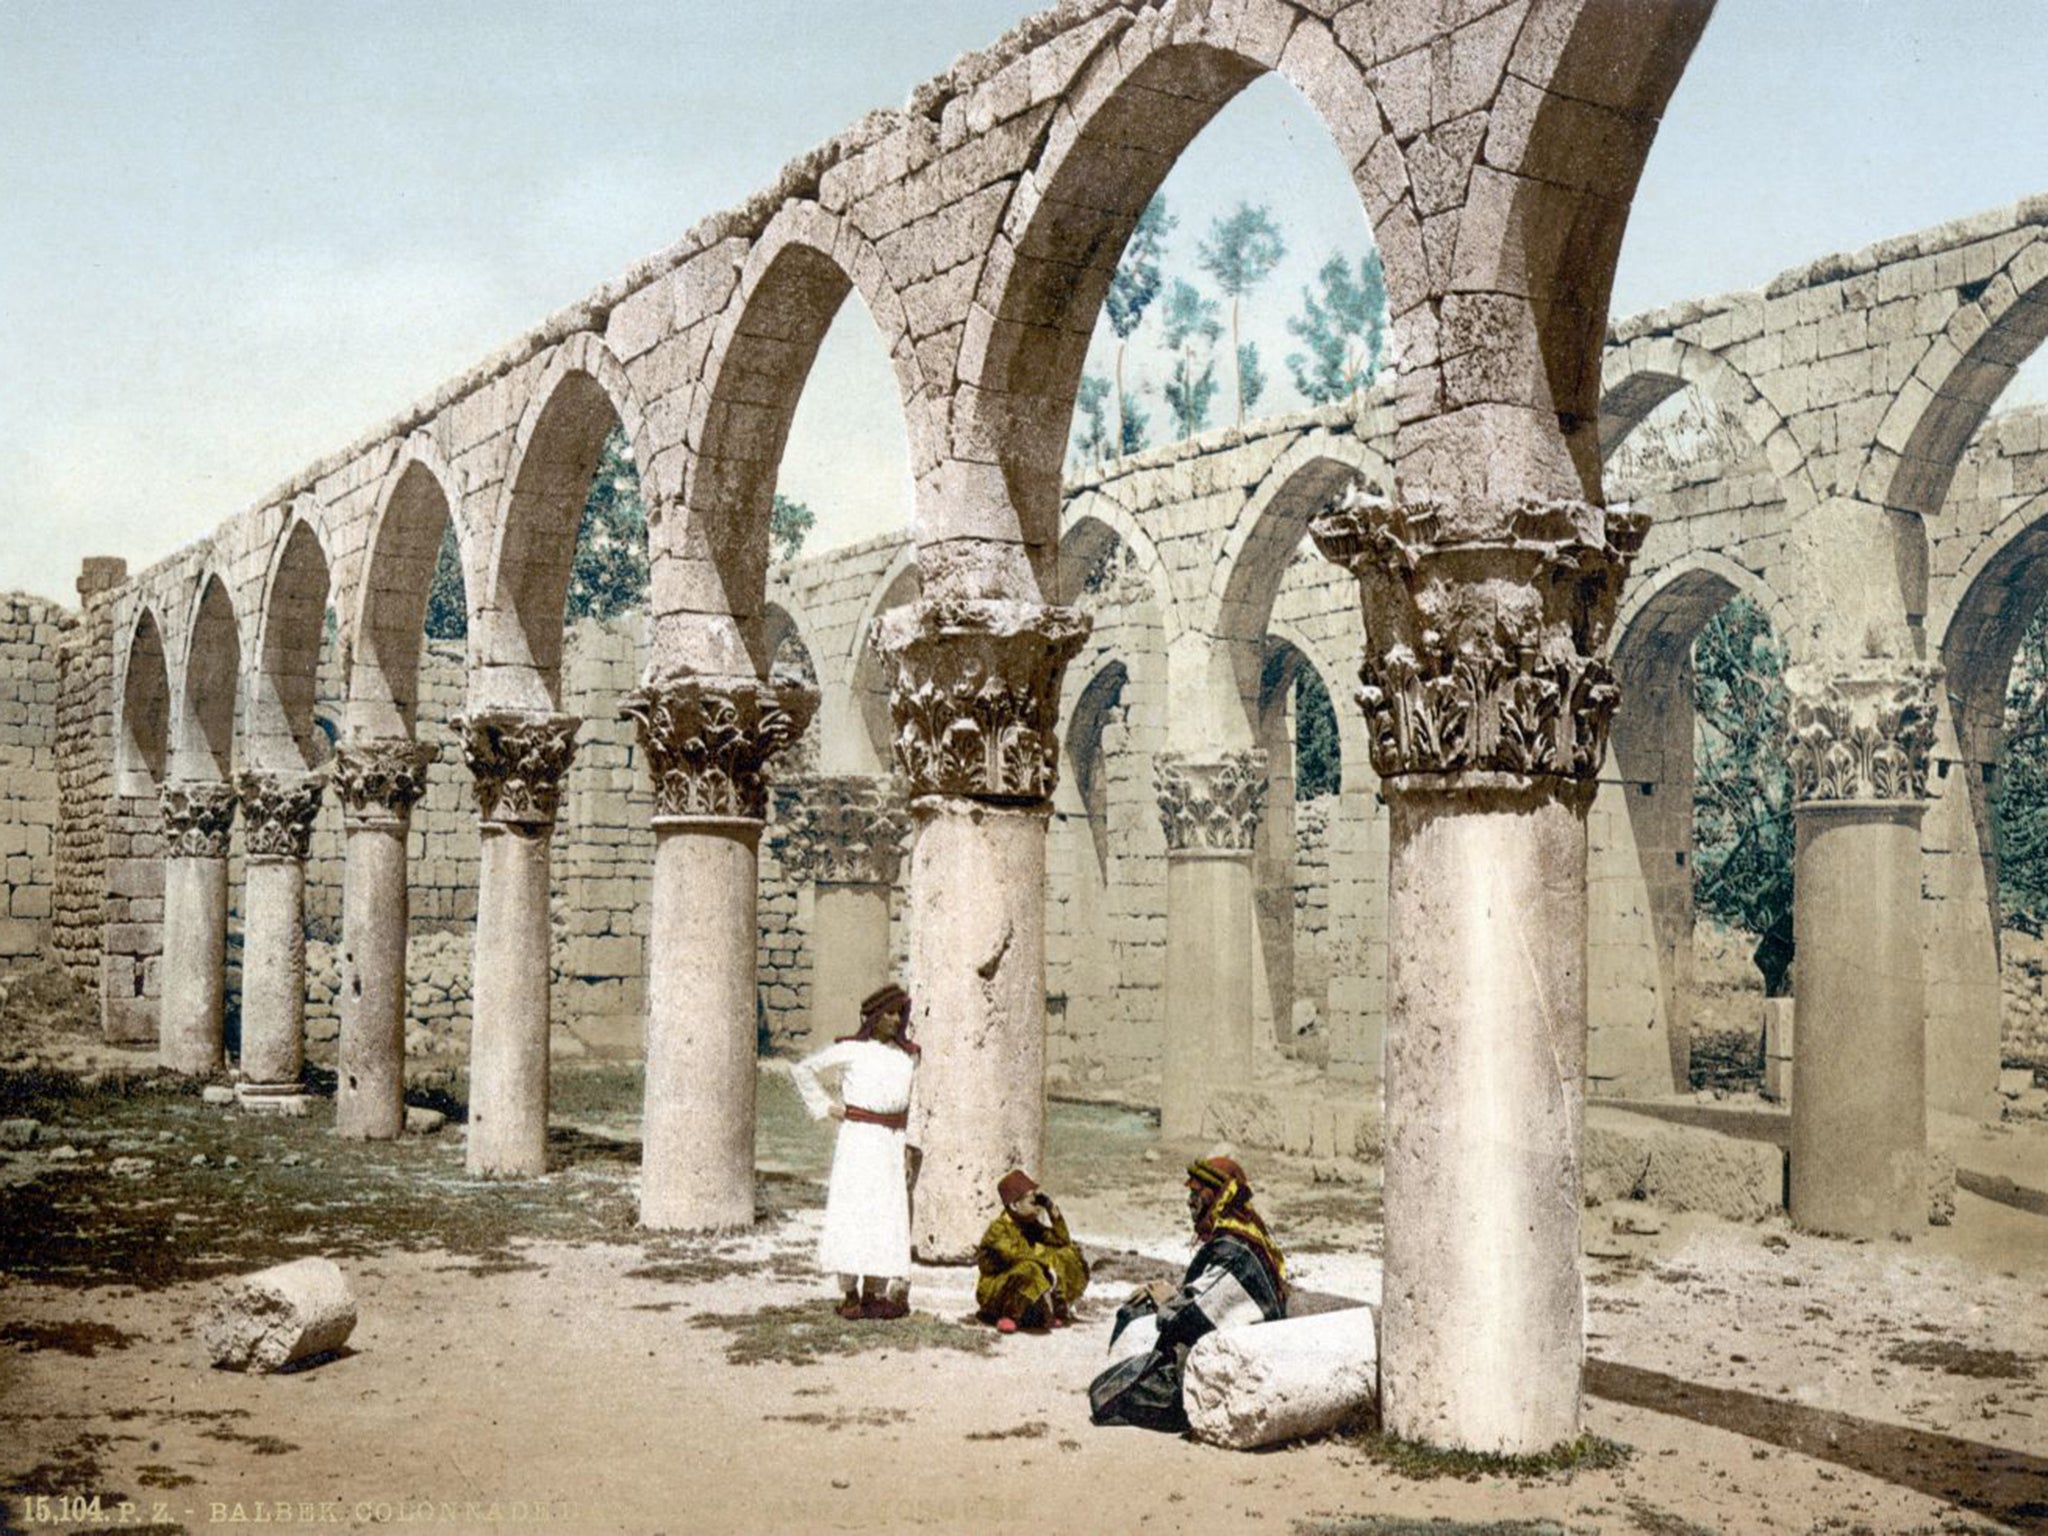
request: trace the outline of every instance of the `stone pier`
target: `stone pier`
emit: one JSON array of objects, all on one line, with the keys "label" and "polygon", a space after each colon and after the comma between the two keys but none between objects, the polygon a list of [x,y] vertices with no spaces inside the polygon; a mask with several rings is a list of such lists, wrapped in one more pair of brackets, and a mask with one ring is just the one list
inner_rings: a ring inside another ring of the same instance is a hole
[{"label": "stone pier", "polygon": [[1388,1433],[1429,1444],[1498,1453],[1534,1453],[1577,1437],[1584,1346],[1579,1217],[1586,1032],[1587,815],[1618,694],[1604,656],[1617,595],[1647,520],[1576,501],[1407,498],[1395,504],[1353,489],[1311,526],[1321,552],[1358,576],[1368,642],[1359,697],[1390,812],[1389,989],[1386,1045],[1381,1410]]},{"label": "stone pier", "polygon": [[909,1141],[923,1152],[911,1211],[914,1253],[927,1262],[956,1262],[970,1254],[995,1207],[994,1184],[1012,1167],[1044,1169],[1046,827],[1057,773],[1057,715],[1060,679],[1088,633],[1088,620],[1077,611],[1003,600],[926,600],[892,610],[878,619],[873,641],[889,670],[895,757],[908,788],[915,831],[909,881],[912,1036],[924,1049],[913,1092]]},{"label": "stone pier", "polygon": [[625,712],[635,721],[654,783],[656,843],[649,939],[650,968],[640,1218],[643,1227],[713,1231],[751,1226],[754,1216],[758,847],[767,811],[766,764],[801,734],[818,706],[816,693],[800,686],[742,678],[691,677],[652,685],[626,702]]},{"label": "stone pier", "polygon": [[240,1070],[236,1097],[245,1110],[302,1113],[306,1102],[302,1084],[306,985],[305,954],[305,868],[325,778],[313,772],[245,772],[238,782],[246,840]]},{"label": "stone pier", "polygon": [[1255,941],[1253,858],[1267,787],[1266,754],[1253,749],[1203,761],[1172,753],[1155,759],[1155,784],[1168,853],[1165,1037],[1162,1054],[1161,1135],[1172,1140],[1200,1136],[1208,1096],[1216,1087],[1248,1085],[1253,1075],[1254,1033],[1253,945]]},{"label": "stone pier", "polygon": [[1790,669],[1789,751],[1795,800],[1796,850],[1794,893],[1796,967],[1790,1215],[1805,1230],[1859,1238],[1910,1236],[1926,1227],[1926,1063],[1921,834],[1939,671],[1901,662],[1834,671],[1809,665]]},{"label": "stone pier", "polygon": [[573,756],[579,719],[564,715],[501,711],[476,713],[457,723],[466,763],[474,779],[482,835],[473,980],[467,1168],[472,1176],[526,1176],[545,1172],[549,1090],[549,1046],[551,985],[550,850],[565,777]]},{"label": "stone pier", "polygon": [[165,857],[161,1020],[158,1058],[164,1068],[194,1076],[213,1076],[224,1070],[224,1019],[228,884],[227,859],[236,800],[233,786],[217,780],[173,780],[162,786],[161,804]]},{"label": "stone pier", "polygon": [[404,1044],[408,994],[406,964],[409,921],[408,838],[412,808],[425,793],[427,768],[439,755],[433,746],[401,739],[354,742],[338,751],[332,777],[345,814],[346,840],[343,899],[344,941],[336,1099],[336,1133],[348,1139],[396,1139],[404,1128]]},{"label": "stone pier", "polygon": [[889,979],[891,898],[910,824],[899,792],[891,780],[861,775],[817,775],[791,781],[777,796],[781,820],[778,850],[785,871],[795,880],[810,882],[814,891],[810,935],[812,968],[807,1050],[814,1052],[857,1027],[858,1002]]}]

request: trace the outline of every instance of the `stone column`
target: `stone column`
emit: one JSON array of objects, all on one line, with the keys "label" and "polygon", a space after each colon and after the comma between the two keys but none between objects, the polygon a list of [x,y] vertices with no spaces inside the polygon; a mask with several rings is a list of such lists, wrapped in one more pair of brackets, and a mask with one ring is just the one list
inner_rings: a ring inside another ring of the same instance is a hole
[{"label": "stone column", "polygon": [[1832,672],[1810,665],[1788,669],[1790,758],[1795,801],[1795,1009],[1790,1214],[1806,1230],[1868,1239],[1911,1235],[1927,1225],[1925,1011],[1921,898],[1921,825],[1935,720],[1937,670],[1919,664],[1870,662],[1852,671]]},{"label": "stone column", "polygon": [[1002,600],[926,600],[883,614],[872,638],[889,671],[896,762],[908,786],[915,836],[911,856],[909,989],[913,998],[912,1034],[924,1050],[913,1094],[910,1140],[923,1154],[913,1197],[912,1233],[915,1255],[931,1263],[965,1260],[995,1209],[994,1185],[1010,1167],[1044,1167],[1046,829],[1057,772],[1057,711],[1061,676],[1088,633],[1088,619],[1077,611]]},{"label": "stone column", "polygon": [[741,1228],[753,1223],[757,1045],[758,845],[767,810],[764,769],[770,758],[799,737],[816,709],[817,694],[799,685],[740,678],[693,677],[652,686],[627,701],[654,779],[656,847],[650,915],[647,1041],[640,1222],[650,1228],[706,1230]]},{"label": "stone column", "polygon": [[1618,694],[1604,656],[1618,591],[1647,520],[1579,502],[1423,499],[1391,504],[1354,489],[1311,525],[1321,552],[1359,577],[1368,642],[1359,696],[1391,820],[1385,1108],[1382,1414],[1388,1433],[1436,1445],[1499,1453],[1535,1453],[1579,1434],[1583,1326],[1579,1218],[1586,1029],[1587,815]]},{"label": "stone column", "polygon": [[302,1089],[305,987],[304,870],[325,776],[307,773],[245,772],[238,781],[246,843],[240,1073],[236,1092],[242,1108],[265,1112],[303,1114],[307,1101]]},{"label": "stone column", "polygon": [[550,858],[552,834],[563,786],[575,749],[576,716],[484,711],[456,722],[478,801],[481,838],[477,925],[473,968],[469,1114],[466,1165],[471,1176],[520,1176],[545,1173],[548,1112],[551,961]]},{"label": "stone column", "polygon": [[888,779],[857,775],[815,775],[792,781],[777,796],[781,815],[776,842],[783,866],[793,880],[812,882],[811,987],[806,1049],[815,1051],[856,1027],[858,1002],[889,979],[891,897],[910,823],[900,794]]},{"label": "stone column", "polygon": [[160,790],[165,857],[161,1022],[158,1063],[169,1070],[196,1076],[214,1076],[224,1069],[224,1020],[229,838],[236,802],[233,786],[221,781],[169,781]]},{"label": "stone column", "polygon": [[336,1133],[348,1139],[397,1139],[404,1130],[404,1042],[408,993],[406,959],[409,925],[408,842],[410,813],[426,789],[426,770],[439,754],[433,745],[395,739],[353,743],[338,750],[332,777],[345,814],[344,935],[336,1107]]},{"label": "stone column", "polygon": [[1184,1140],[1200,1136],[1209,1092],[1219,1087],[1249,1085],[1254,1067],[1253,945],[1256,941],[1253,868],[1256,834],[1267,791],[1267,754],[1252,749],[1205,761],[1166,753],[1154,760],[1155,784],[1168,851],[1166,1024],[1162,1068],[1161,1135]]}]

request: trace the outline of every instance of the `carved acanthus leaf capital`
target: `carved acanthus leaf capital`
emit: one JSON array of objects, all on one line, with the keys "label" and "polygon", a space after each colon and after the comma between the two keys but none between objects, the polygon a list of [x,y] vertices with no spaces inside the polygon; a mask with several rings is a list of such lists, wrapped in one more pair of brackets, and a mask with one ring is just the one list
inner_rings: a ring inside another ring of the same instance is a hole
[{"label": "carved acanthus leaf capital", "polygon": [[894,885],[899,872],[903,843],[911,826],[903,797],[890,779],[853,775],[824,775],[799,778],[777,787],[777,853],[786,871],[796,878],[824,884]]},{"label": "carved acanthus leaf capital", "polygon": [[247,852],[251,858],[303,861],[309,856],[314,823],[326,781],[324,773],[248,771],[238,779],[238,793],[243,810]]},{"label": "carved acanthus leaf capital", "polygon": [[1367,642],[1359,700],[1365,712],[1374,769],[1384,777],[1478,771],[1591,782],[1600,769],[1619,692],[1605,654],[1621,586],[1648,527],[1645,515],[1581,502],[1456,500],[1413,496],[1395,503],[1354,484],[1310,526],[1320,551],[1359,579]]},{"label": "carved acanthus leaf capital", "polygon": [[1090,620],[1078,610],[999,600],[926,600],[884,613],[876,622],[871,641],[888,669],[896,761],[914,797],[941,795],[1011,803],[1042,803],[1050,798],[1057,780],[1057,711],[1062,674],[1090,632]]},{"label": "carved acanthus leaf capital", "polygon": [[567,773],[574,758],[579,717],[494,710],[454,720],[466,764],[473,777],[480,817],[485,826],[550,828],[556,819]]},{"label": "carved acanthus leaf capital", "polygon": [[172,780],[160,787],[160,804],[166,857],[205,858],[226,858],[229,852],[231,828],[237,804],[235,789],[224,781]]},{"label": "carved acanthus leaf capital", "polygon": [[1267,754],[1260,750],[1246,750],[1203,761],[1178,754],[1159,754],[1154,761],[1155,787],[1169,854],[1212,851],[1251,854],[1268,788]]},{"label": "carved acanthus leaf capital", "polygon": [[440,757],[435,745],[404,739],[382,739],[348,743],[338,748],[332,764],[332,783],[350,826],[404,826],[412,809],[426,792],[428,767]]},{"label": "carved acanthus leaf capital", "polygon": [[1940,670],[1917,662],[1878,663],[1853,672],[1830,672],[1811,664],[1791,667],[1785,676],[1789,696],[1788,753],[1796,803],[1856,801],[1918,802],[1925,799],[1929,759],[1934,740]]},{"label": "carved acanthus leaf capital", "polygon": [[808,686],[782,679],[688,677],[651,686],[627,698],[621,713],[635,721],[653,780],[656,821],[683,818],[765,820],[767,813],[767,770],[770,760],[800,737],[818,707],[818,694]]}]

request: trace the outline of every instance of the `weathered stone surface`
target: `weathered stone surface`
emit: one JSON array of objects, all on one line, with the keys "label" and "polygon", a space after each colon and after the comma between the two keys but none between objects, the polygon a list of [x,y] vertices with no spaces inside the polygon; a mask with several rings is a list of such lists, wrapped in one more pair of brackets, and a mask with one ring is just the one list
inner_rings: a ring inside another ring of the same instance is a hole
[{"label": "weathered stone surface", "polygon": [[235,789],[226,783],[211,781],[174,781],[163,786],[161,807],[167,856],[193,858],[225,858],[229,850],[230,830],[236,807]]},{"label": "weathered stone surface", "polygon": [[765,683],[753,678],[691,678],[666,682],[628,698],[622,711],[634,721],[654,779],[656,820],[681,818],[736,818],[763,822],[767,816],[767,766],[801,736],[818,706],[816,690],[788,682]]},{"label": "weathered stone surface", "polygon": [[1163,754],[1154,760],[1154,774],[1160,815],[1169,854],[1203,851],[1250,853],[1268,790],[1268,763],[1263,751],[1247,751],[1205,761],[1178,754]]},{"label": "weathered stone surface", "polygon": [[1199,1340],[1186,1358],[1183,1401],[1196,1439],[1230,1449],[1248,1450],[1369,1421],[1378,1411],[1378,1330],[1375,1310],[1361,1307],[1219,1330]]},{"label": "weathered stone surface", "polygon": [[243,811],[248,853],[252,859],[306,860],[310,852],[312,829],[326,781],[324,774],[250,772],[243,773],[237,781],[237,796]]},{"label": "weathered stone surface", "polygon": [[1596,1105],[1588,1110],[1584,1139],[1582,1194],[1586,1205],[1640,1198],[1665,1211],[1701,1211],[1740,1221],[1755,1221],[1784,1209],[1785,1155],[1776,1144],[1742,1140],[1702,1128],[1669,1124]]},{"label": "weathered stone surface", "polygon": [[343,1271],[331,1260],[317,1257],[298,1260],[223,1283],[208,1300],[195,1323],[208,1362],[214,1367],[268,1373],[343,1347],[357,1323],[357,1304]]},{"label": "weathered stone surface", "polygon": [[576,733],[582,721],[570,716],[490,712],[468,716],[456,722],[466,764],[473,777],[479,814],[485,824],[528,827],[551,827],[557,816],[564,780],[576,753]]},{"label": "weathered stone surface", "polygon": [[1877,671],[1848,673],[1816,667],[1795,667],[1786,676],[1790,699],[1788,755],[1795,794],[1799,801],[1920,800],[1926,797],[1928,762],[1935,735],[1940,669],[1904,663]]},{"label": "weathered stone surface", "polygon": [[403,825],[427,789],[427,769],[441,756],[437,745],[425,742],[396,739],[355,742],[338,747],[332,769],[333,786],[351,825],[385,823]]},{"label": "weathered stone surface", "polygon": [[823,884],[894,885],[911,823],[900,792],[890,780],[860,775],[808,775],[788,780],[778,788],[775,846],[784,871],[792,878]]}]

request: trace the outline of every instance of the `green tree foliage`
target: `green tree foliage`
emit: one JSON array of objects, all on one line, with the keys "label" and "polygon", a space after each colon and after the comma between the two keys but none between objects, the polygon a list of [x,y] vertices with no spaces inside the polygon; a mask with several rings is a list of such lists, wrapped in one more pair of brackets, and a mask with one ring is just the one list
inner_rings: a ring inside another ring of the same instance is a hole
[{"label": "green tree foliage", "polygon": [[1137,394],[1133,393],[1122,400],[1120,408],[1122,423],[1121,453],[1126,456],[1140,452],[1150,445],[1150,415]]},{"label": "green tree foliage", "polygon": [[1241,202],[1233,212],[1216,220],[1198,248],[1198,264],[1213,277],[1221,291],[1230,301],[1231,356],[1238,365],[1236,422],[1241,426],[1246,409],[1256,396],[1247,394],[1239,327],[1240,301],[1262,283],[1285,255],[1285,241],[1268,205],[1253,206]]},{"label": "green tree foliage", "polygon": [[1785,751],[1788,705],[1782,677],[1783,660],[1761,608],[1737,597],[1703,628],[1694,645],[1696,736],[1694,895],[1697,911],[1758,938],[1754,957],[1769,996],[1787,996],[1793,955],[1792,914],[1794,836],[1790,777]]},{"label": "green tree foliage", "polygon": [[815,514],[807,505],[776,492],[773,498],[770,529],[773,558],[779,562],[796,559],[815,523]]},{"label": "green tree foliage", "polygon": [[1304,288],[1301,312],[1287,321],[1289,331],[1305,344],[1307,353],[1292,353],[1285,359],[1298,388],[1311,401],[1321,405],[1351,396],[1369,386],[1382,364],[1387,323],[1387,305],[1383,266],[1377,248],[1359,259],[1356,274],[1341,254],[1333,254],[1317,274],[1318,292]]},{"label": "green tree foliage", "polygon": [[1141,213],[1111,281],[1106,303],[1108,321],[1118,340],[1114,370],[1114,382],[1119,440],[1125,444],[1125,452],[1136,451],[1128,445],[1133,435],[1124,384],[1124,359],[1127,344],[1162,289],[1161,261],[1166,238],[1177,225],[1177,217],[1168,211],[1164,197],[1154,196]]},{"label": "green tree foliage", "polygon": [[586,617],[604,621],[646,605],[648,585],[647,531],[645,509],[639,493],[638,474],[625,433],[615,428],[605,440],[585,503],[572,562],[565,616],[570,621]]},{"label": "green tree foliage", "polygon": [[1176,279],[1166,293],[1163,321],[1166,344],[1176,355],[1175,367],[1163,390],[1180,438],[1191,436],[1206,428],[1210,406],[1218,386],[1215,376],[1214,348],[1222,333],[1217,304],[1184,279]]},{"label": "green tree foliage", "polygon": [[1999,897],[2004,923],[2039,935],[2048,924],[2048,606],[2038,610],[2023,632],[2010,673],[2005,704],[2004,741],[1998,764],[1992,810],[1999,879]]},{"label": "green tree foliage", "polygon": [[1106,407],[1111,388],[1111,381],[1098,374],[1084,373],[1076,399],[1076,417],[1073,433],[1073,447],[1076,458],[1084,466],[1098,465],[1111,456],[1112,438]]},{"label": "green tree foliage", "polygon": [[1341,767],[1337,717],[1325,684],[1315,667],[1304,664],[1297,669],[1294,691],[1296,766],[1296,800],[1306,800],[1338,792],[1341,787]]},{"label": "green tree foliage", "polygon": [[436,640],[459,640],[467,638],[467,622],[465,590],[455,529],[451,522],[445,530],[429,592],[425,626],[426,637]]},{"label": "green tree foliage", "polygon": [[1241,343],[1237,350],[1237,376],[1240,392],[1240,425],[1244,411],[1255,409],[1268,381],[1260,362],[1257,342]]}]

